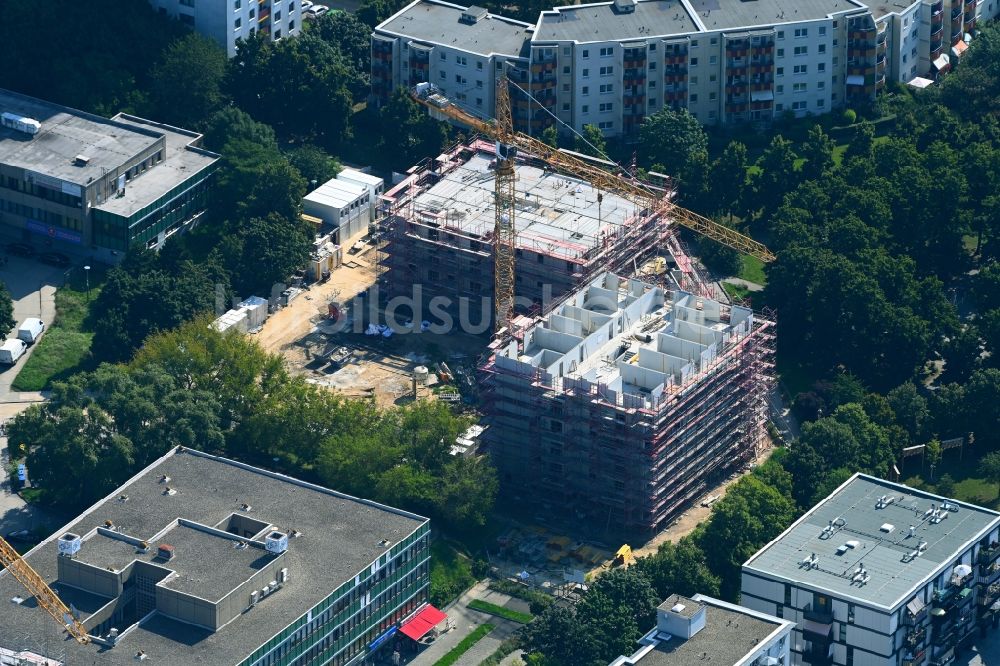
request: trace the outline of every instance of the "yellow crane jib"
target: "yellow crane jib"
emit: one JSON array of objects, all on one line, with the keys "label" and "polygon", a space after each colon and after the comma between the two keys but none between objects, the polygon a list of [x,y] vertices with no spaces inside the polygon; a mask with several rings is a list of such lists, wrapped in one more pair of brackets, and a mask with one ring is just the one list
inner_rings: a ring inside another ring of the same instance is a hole
[{"label": "yellow crane jib", "polygon": [[91,640],[86,629],[73,615],[63,602],[34,569],[20,555],[14,548],[2,538],[0,538],[0,562],[10,574],[14,576],[35,599],[39,606],[47,612],[80,644],[89,644]]}]

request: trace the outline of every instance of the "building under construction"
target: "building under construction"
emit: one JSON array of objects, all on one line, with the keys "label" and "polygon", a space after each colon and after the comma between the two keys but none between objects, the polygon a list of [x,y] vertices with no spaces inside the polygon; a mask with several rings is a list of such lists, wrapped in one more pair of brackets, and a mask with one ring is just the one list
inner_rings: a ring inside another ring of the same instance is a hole
[{"label": "building under construction", "polygon": [[[382,297],[410,296],[423,303],[424,319],[429,298],[441,295],[449,299],[447,308],[454,313],[463,307],[475,315],[472,324],[492,317],[494,289],[493,243],[495,222],[494,185],[495,146],[488,141],[474,141],[454,147],[412,173],[381,198],[383,224],[388,225],[387,241],[380,247],[381,293]],[[600,193],[585,181],[556,173],[528,156],[521,156],[516,168],[516,292],[521,313],[557,300],[604,270],[630,270],[654,249],[663,246],[670,227],[657,216],[647,214],[636,204],[617,195]]]},{"label": "building under construction", "polygon": [[517,336],[495,340],[480,376],[486,424],[486,444],[499,473],[503,495],[522,507],[533,503],[539,518],[569,521],[590,533],[644,537],[662,529],[714,480],[753,461],[764,442],[768,390],[771,383],[774,323],[745,308],[602,272]]}]

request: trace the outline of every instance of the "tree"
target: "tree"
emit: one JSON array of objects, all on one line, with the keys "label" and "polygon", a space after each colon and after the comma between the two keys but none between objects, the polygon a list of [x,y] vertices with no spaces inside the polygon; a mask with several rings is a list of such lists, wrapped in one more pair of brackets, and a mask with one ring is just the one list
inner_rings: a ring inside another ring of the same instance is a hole
[{"label": "tree", "polygon": [[[285,219],[299,219],[301,211],[301,202],[306,190],[306,181],[277,149],[240,138],[231,141],[224,146],[222,165],[217,176],[215,194],[210,203],[210,211],[214,220],[230,220],[230,226],[220,225],[207,229],[202,229],[200,233],[224,235],[233,231],[232,226],[254,217],[264,218],[273,213]],[[219,241],[213,238],[212,246]]]},{"label": "tree", "polygon": [[230,106],[217,111],[208,118],[204,125],[204,143],[207,148],[217,152],[222,151],[227,144],[241,140],[259,146],[268,151],[278,151],[278,146],[274,130],[267,125],[256,121],[245,112],[235,107]]},{"label": "tree", "polygon": [[703,155],[707,155],[708,141],[707,135],[700,122],[686,109],[677,111],[667,107],[645,118],[639,130],[640,147],[648,163],[663,165],[669,175],[676,176],[681,175],[686,177],[691,175],[691,164]]},{"label": "tree", "polygon": [[955,482],[949,473],[945,473],[938,479],[935,490],[937,494],[947,497],[952,497],[955,492]]},{"label": "tree", "polygon": [[5,284],[0,283],[0,332],[4,338],[18,322],[14,319],[12,298]]},{"label": "tree", "polygon": [[151,72],[150,96],[150,117],[182,127],[196,127],[223,105],[222,87],[227,61],[226,54],[214,41],[197,33],[191,32],[172,42]]},{"label": "tree", "polygon": [[718,210],[712,211],[729,215],[741,207],[744,201],[749,183],[748,169],[749,165],[747,148],[743,143],[736,141],[731,141],[724,150],[721,156],[712,163],[711,172],[711,190],[716,198]]},{"label": "tree", "polygon": [[661,601],[646,575],[635,567],[611,569],[599,576],[578,605],[576,611],[577,619],[594,638],[597,658],[607,664],[621,654],[629,654],[634,648],[635,643],[655,621],[657,606]]},{"label": "tree", "polygon": [[308,189],[310,190],[336,177],[342,167],[336,159],[317,146],[309,144],[304,144],[291,150],[287,154],[288,161],[310,185]]},{"label": "tree", "polygon": [[361,100],[368,93],[371,58],[371,35],[372,29],[354,14],[342,11],[328,13],[312,21],[312,32],[339,51],[347,65],[353,79],[351,87],[355,99]]},{"label": "tree", "polygon": [[791,142],[779,135],[774,137],[759,159],[757,164],[760,170],[755,182],[756,196],[758,203],[764,210],[763,218],[767,219],[781,204],[785,195],[790,192],[799,183],[795,168],[795,163],[798,157],[794,151]]},{"label": "tree", "polygon": [[690,597],[698,593],[716,597],[719,593],[720,578],[709,568],[705,554],[691,536],[685,536],[676,543],[665,542],[654,555],[637,559],[635,567],[647,576],[660,599],[664,599],[675,593]]},{"label": "tree", "polygon": [[821,126],[817,124],[810,129],[799,151],[806,159],[800,170],[803,179],[812,180],[820,179],[834,164],[833,156],[834,142],[823,130]]},{"label": "tree", "polygon": [[596,125],[590,124],[585,124],[582,129],[582,135],[576,135],[574,150],[578,152],[596,157],[604,158],[606,153],[607,146],[603,133]]},{"label": "tree", "polygon": [[928,400],[918,393],[916,386],[913,382],[907,382],[891,390],[887,395],[888,400],[897,421],[908,433],[911,441],[921,441],[925,436],[929,418]]},{"label": "tree", "polygon": [[[698,255],[707,268],[715,275],[722,277],[726,277],[738,275],[742,269],[743,263],[743,257],[739,252],[706,236],[701,235],[697,236]],[[717,220],[723,226],[733,226]]]},{"label": "tree", "polygon": [[558,131],[554,124],[546,127],[542,132],[540,139],[552,148],[558,148],[558,142],[559,138]]},{"label": "tree", "polygon": [[998,485],[998,497],[1000,497],[1000,452],[992,452],[985,455],[980,461],[978,469],[980,474],[987,480]]},{"label": "tree", "polygon": [[399,88],[393,94],[388,102],[379,111],[378,118],[381,131],[381,151],[392,167],[402,170],[429,156],[437,155],[443,147],[447,137],[447,132],[444,124],[431,118],[427,113],[403,88]]},{"label": "tree", "polygon": [[552,604],[539,616],[524,629],[525,651],[531,655],[540,655],[543,660],[532,662],[552,666],[593,666],[609,663],[605,661],[598,661],[595,656],[597,652],[595,637],[590,633],[589,628],[579,621],[573,609],[557,604]]}]

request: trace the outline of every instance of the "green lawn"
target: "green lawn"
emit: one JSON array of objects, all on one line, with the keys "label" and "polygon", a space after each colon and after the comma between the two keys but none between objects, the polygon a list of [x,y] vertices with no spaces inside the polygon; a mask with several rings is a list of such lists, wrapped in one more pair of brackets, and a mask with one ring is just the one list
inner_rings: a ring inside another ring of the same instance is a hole
[{"label": "green lawn", "polygon": [[475,578],[472,574],[469,559],[444,540],[438,539],[431,544],[430,602],[439,607],[447,604],[459,596],[476,582]]},{"label": "green lawn", "polygon": [[91,361],[90,350],[93,335],[89,319],[90,307],[98,295],[103,278],[91,275],[92,283],[89,296],[86,287],[73,282],[59,288],[55,295],[56,314],[54,322],[47,323],[48,328],[37,343],[38,347],[23,365],[11,387],[18,391],[38,391],[47,388],[53,380],[62,379],[82,370],[88,369]]},{"label": "green lawn", "polygon": [[472,648],[472,646],[488,634],[495,628],[494,625],[488,623],[480,626],[476,629],[451,650],[435,663],[434,666],[450,666],[456,662],[466,652]]},{"label": "green lawn", "polygon": [[[958,450],[950,450],[943,453],[941,463],[935,471],[935,482],[929,481],[929,469],[921,467],[920,457],[908,458],[903,470],[904,484],[909,485],[948,496],[955,499],[992,509],[1000,509],[1000,501],[997,484],[988,481],[978,474],[978,456],[967,449],[960,459]],[[946,474],[954,480],[954,490],[949,493],[940,486],[941,477]]]},{"label": "green lawn", "polygon": [[530,614],[517,611],[510,609],[479,599],[475,599],[467,604],[468,608],[490,614],[522,624],[528,624],[535,618]]},{"label": "green lawn", "polygon": [[742,255],[742,267],[738,277],[747,281],[762,285],[766,285],[766,276],[763,262],[754,256]]},{"label": "green lawn", "polygon": [[742,301],[748,298],[751,294],[750,290],[746,287],[742,285],[723,282],[722,285],[726,293],[732,301]]}]

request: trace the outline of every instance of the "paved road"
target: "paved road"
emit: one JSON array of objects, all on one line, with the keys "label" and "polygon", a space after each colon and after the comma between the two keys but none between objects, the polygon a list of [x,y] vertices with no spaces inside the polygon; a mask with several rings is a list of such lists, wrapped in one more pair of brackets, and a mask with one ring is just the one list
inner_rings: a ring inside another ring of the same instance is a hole
[{"label": "paved road", "polygon": [[[14,303],[14,318],[19,323],[29,317],[39,317],[44,321],[47,327],[51,325],[55,314],[55,303],[54,298],[56,287],[63,282],[64,274],[62,269],[47,266],[34,260],[9,255],[7,265],[0,267],[0,277],[10,292]],[[37,345],[32,345],[14,367],[0,366],[0,403],[34,402],[43,398],[39,393],[25,394],[11,393],[11,385],[20,370]],[[13,330],[10,335],[17,335]]]}]

